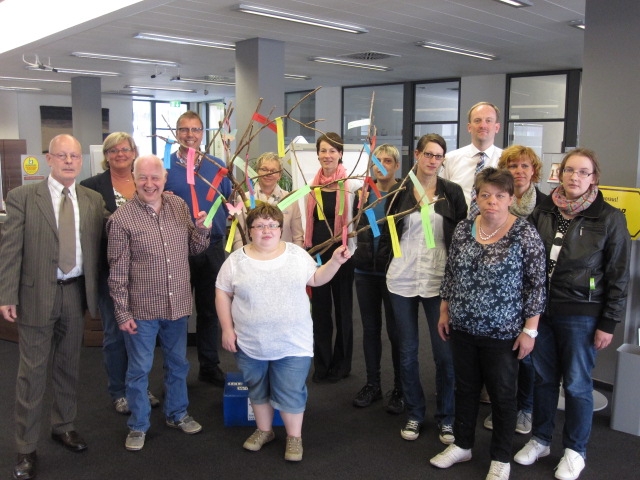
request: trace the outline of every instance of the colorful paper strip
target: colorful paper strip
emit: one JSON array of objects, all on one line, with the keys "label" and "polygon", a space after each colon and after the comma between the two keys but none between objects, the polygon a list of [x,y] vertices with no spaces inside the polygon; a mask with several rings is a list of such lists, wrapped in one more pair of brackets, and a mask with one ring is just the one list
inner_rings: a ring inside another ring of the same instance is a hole
[{"label": "colorful paper strip", "polygon": [[419,195],[423,202],[427,202],[428,200],[426,197],[425,191],[422,185],[412,170],[409,172],[409,176],[414,186],[418,192]]},{"label": "colorful paper strip", "polygon": [[228,173],[228,169],[224,168],[220,168],[216,174],[211,183],[213,187],[210,187],[206,197],[209,202],[213,201],[215,194],[215,189],[217,189],[220,184],[222,180]]},{"label": "colorful paper strip", "polygon": [[345,190],[344,183],[343,179],[338,181],[339,195],[339,215],[343,215],[344,211],[345,199]]},{"label": "colorful paper strip", "polygon": [[219,195],[216,200],[213,204],[208,213],[205,219],[204,223],[205,227],[209,228],[216,213],[221,204],[223,199],[222,195]]},{"label": "colorful paper strip", "polygon": [[366,215],[370,224],[372,233],[374,238],[380,236],[380,232],[379,227],[376,220],[375,213],[372,209],[368,209],[364,211]]},{"label": "colorful paper strip", "polygon": [[369,144],[365,143],[364,146],[365,150],[370,157],[372,161],[383,175],[387,175],[387,170],[377,158],[376,156],[371,153],[371,150]]},{"label": "colorful paper strip", "polygon": [[194,169],[194,165],[195,151],[193,148],[189,148],[187,156],[187,184],[195,185]]},{"label": "colorful paper strip", "polygon": [[169,169],[171,168],[170,155],[171,157],[171,150],[172,146],[175,142],[172,140],[168,139],[165,144],[164,155],[164,168],[168,170]]},{"label": "colorful paper strip", "polygon": [[196,192],[195,187],[194,185],[190,185],[190,188],[191,196],[193,213],[193,217],[196,218],[200,210],[199,208],[199,204]]},{"label": "colorful paper strip", "polygon": [[232,246],[234,241],[236,229],[237,228],[238,220],[236,216],[233,221],[230,227],[230,230],[225,248],[225,252],[231,253]]},{"label": "colorful paper strip", "polygon": [[391,239],[394,258],[398,258],[402,257],[402,254],[398,237],[395,222],[393,216],[387,216],[387,222]]},{"label": "colorful paper strip", "polygon": [[283,211],[295,202],[306,195],[311,192],[311,188],[309,185],[305,185],[294,192],[290,194],[277,204],[278,208]]},{"label": "colorful paper strip", "polygon": [[427,204],[422,206],[420,210],[422,222],[423,229],[425,238],[425,243],[427,248],[435,248],[435,243],[432,226],[430,218],[430,206],[431,205]]},{"label": "colorful paper strip", "polygon": [[252,117],[252,119],[262,124],[266,124],[268,128],[272,130],[275,133],[277,133],[277,128],[275,124],[271,122],[272,123],[267,123],[270,122],[265,116],[257,112],[255,112]]},{"label": "colorful paper strip", "polygon": [[277,133],[278,155],[281,159],[285,155],[284,132],[283,121],[282,117],[278,117],[274,120],[276,121]]},{"label": "colorful paper strip", "polygon": [[323,202],[322,198],[321,189],[320,187],[316,187],[315,189],[314,187],[314,192],[315,198],[316,198],[318,219],[321,221],[325,220],[325,217],[323,211]]}]

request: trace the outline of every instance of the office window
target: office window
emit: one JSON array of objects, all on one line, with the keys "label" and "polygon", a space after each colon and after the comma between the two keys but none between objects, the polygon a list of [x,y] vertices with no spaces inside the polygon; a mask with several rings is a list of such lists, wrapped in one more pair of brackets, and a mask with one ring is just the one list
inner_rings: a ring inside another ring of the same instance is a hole
[{"label": "office window", "polygon": [[[286,118],[284,122],[285,134],[285,145],[289,145],[294,138],[301,136],[309,143],[315,143],[316,132]],[[297,120],[304,123],[312,122],[316,119],[315,114],[316,100],[316,96],[312,95],[304,100],[290,115]],[[285,93],[285,114],[298,102],[306,95],[313,90],[306,91],[294,92]],[[322,128],[321,125],[313,125],[317,128]]]},{"label": "office window", "polygon": [[453,81],[419,83],[414,86],[414,133],[413,144],[409,147],[411,156],[418,140],[423,134],[436,133],[442,136],[446,141],[448,151],[456,149],[458,141],[458,121],[460,81]]},{"label": "office window", "polygon": [[[164,155],[165,141],[151,135],[159,135],[166,138],[175,139],[171,132],[171,128],[175,129],[177,118],[183,113],[188,110],[188,103],[182,103],[178,106],[171,106],[171,102],[149,101],[142,101],[134,100],[133,105],[133,137],[136,142],[140,154],[147,154],[152,153],[161,157]],[[172,151],[177,150],[177,146],[173,145]]]},{"label": "office window", "polygon": [[404,89],[403,84],[393,84],[389,85],[383,85],[359,87],[343,87],[343,140],[349,144],[363,144],[366,140],[369,129],[368,125],[349,127],[350,122],[368,119],[370,114],[372,96],[375,92],[373,107],[373,124],[376,128],[377,144],[389,143],[395,146],[402,152],[403,107],[404,99]]},{"label": "office window", "polygon": [[565,121],[567,106],[567,73],[560,74],[545,74],[522,76],[513,76],[509,78],[509,88],[508,119],[506,123],[508,145],[518,144],[531,147],[542,158],[543,153],[555,153],[562,152],[564,141]]}]

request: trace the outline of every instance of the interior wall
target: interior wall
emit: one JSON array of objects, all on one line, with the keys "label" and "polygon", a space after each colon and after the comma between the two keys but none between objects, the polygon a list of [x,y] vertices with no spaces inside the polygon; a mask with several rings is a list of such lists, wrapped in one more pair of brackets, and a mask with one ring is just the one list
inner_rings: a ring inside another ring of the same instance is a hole
[{"label": "interior wall", "polygon": [[467,130],[467,126],[468,120],[467,113],[472,106],[479,102],[484,101],[489,102],[497,106],[501,112],[500,121],[502,125],[500,132],[496,135],[494,143],[498,147],[502,148],[504,144],[503,139],[504,117],[506,97],[506,75],[489,75],[462,77],[460,89],[461,94],[460,101],[459,147],[467,145],[471,143],[471,138]]},{"label": "interior wall", "polygon": [[0,112],[3,112],[0,116],[0,139],[19,139],[17,122],[15,121],[18,116],[18,102],[17,100],[18,92],[0,91]]},{"label": "interior wall", "polygon": [[[323,132],[327,132],[331,131],[341,133],[342,123],[342,87],[322,87],[316,94],[316,119],[322,119],[323,121],[317,123],[317,128]],[[321,135],[316,132],[316,139]]]}]

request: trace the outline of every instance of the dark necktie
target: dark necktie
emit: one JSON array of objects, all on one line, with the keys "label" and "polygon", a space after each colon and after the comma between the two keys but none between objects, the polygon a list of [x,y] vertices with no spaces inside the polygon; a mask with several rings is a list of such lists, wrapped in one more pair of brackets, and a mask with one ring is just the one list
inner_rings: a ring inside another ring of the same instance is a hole
[{"label": "dark necktie", "polygon": [[62,191],[62,195],[59,212],[58,227],[59,251],[59,267],[62,272],[66,274],[72,270],[76,264],[76,243],[74,210],[72,202],[69,196],[69,190],[65,186]]},{"label": "dark necktie", "polygon": [[[475,187],[472,187],[471,194],[471,200],[468,215],[468,219],[474,220],[480,212],[479,208],[476,201],[477,193]],[[476,166],[474,177],[474,184],[475,182],[475,178],[480,171],[484,168],[485,164],[485,160],[487,159],[487,155],[483,152],[479,152],[477,155],[481,158],[480,159]]]}]

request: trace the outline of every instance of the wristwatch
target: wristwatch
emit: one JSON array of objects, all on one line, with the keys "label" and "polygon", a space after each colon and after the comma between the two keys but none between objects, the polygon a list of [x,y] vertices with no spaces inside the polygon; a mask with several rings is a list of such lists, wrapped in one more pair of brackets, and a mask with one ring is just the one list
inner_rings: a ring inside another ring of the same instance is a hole
[{"label": "wristwatch", "polygon": [[525,328],[522,329],[522,332],[534,339],[537,337],[538,333],[538,331],[533,329],[529,329],[525,327]]}]

